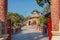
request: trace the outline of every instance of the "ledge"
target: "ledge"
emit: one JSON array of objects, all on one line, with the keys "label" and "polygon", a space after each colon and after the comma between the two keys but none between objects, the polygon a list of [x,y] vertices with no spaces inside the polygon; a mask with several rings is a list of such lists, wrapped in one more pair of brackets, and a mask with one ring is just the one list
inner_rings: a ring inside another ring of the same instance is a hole
[{"label": "ledge", "polygon": [[60,32],[58,31],[52,31],[52,36],[60,36]]},{"label": "ledge", "polygon": [[7,34],[3,34],[1,38],[0,39],[1,40],[6,40],[7,39],[9,35]]}]

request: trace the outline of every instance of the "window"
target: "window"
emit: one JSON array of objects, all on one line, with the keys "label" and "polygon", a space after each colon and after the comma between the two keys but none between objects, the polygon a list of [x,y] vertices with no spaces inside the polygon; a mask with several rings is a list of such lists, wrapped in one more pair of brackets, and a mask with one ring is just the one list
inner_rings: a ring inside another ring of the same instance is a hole
[{"label": "window", "polygon": [[2,35],[2,22],[0,20],[0,38]]}]

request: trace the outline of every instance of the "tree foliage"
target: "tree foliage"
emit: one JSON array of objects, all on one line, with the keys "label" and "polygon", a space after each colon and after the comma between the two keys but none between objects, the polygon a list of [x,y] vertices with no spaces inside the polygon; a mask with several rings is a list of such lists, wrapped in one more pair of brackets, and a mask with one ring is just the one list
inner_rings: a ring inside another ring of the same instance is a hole
[{"label": "tree foliage", "polygon": [[49,19],[45,18],[42,14],[40,17],[39,15],[39,23],[41,24],[44,23],[42,24],[47,25],[47,20]]},{"label": "tree foliage", "polygon": [[[36,0],[36,1],[39,6],[43,7],[45,3],[47,5],[44,8],[42,12],[44,16],[44,14],[48,13],[48,12],[50,12],[50,0]],[[47,4],[46,3],[47,3]]]},{"label": "tree foliage", "polygon": [[43,14],[43,15],[49,12],[50,12],[50,5],[48,3],[42,12]]},{"label": "tree foliage", "polygon": [[36,0],[37,4],[40,6],[42,6],[46,3],[50,4],[50,1],[48,0]]},{"label": "tree foliage", "polygon": [[10,18],[13,25],[14,27],[14,23],[17,27],[20,23],[24,22],[24,16],[21,15],[17,13],[9,12],[7,13],[9,17],[9,20]]}]

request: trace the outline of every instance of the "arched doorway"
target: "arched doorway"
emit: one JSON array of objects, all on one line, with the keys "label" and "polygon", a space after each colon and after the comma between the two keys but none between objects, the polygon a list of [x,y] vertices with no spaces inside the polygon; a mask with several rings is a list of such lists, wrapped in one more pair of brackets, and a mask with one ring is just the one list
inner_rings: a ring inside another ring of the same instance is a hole
[{"label": "arched doorway", "polygon": [[28,24],[31,25],[31,21],[29,21]]}]

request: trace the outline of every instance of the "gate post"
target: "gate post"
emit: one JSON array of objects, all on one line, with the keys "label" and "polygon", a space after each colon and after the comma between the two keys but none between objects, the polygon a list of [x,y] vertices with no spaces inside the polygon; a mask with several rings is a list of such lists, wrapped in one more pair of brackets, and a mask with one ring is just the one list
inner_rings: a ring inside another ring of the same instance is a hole
[{"label": "gate post", "polygon": [[51,34],[52,29],[52,25],[51,22],[52,24],[51,17],[52,16],[48,17],[48,39],[51,40],[52,36],[52,32]]},{"label": "gate post", "polygon": [[7,0],[0,0],[0,19],[2,22],[2,38],[5,40],[6,40],[8,36],[7,31]]},{"label": "gate post", "polygon": [[8,24],[8,31],[7,31],[9,35],[7,40],[13,40],[11,39],[12,37],[12,24],[11,19],[9,19],[7,20]]},{"label": "gate post", "polygon": [[58,37],[60,33],[59,30],[59,22],[60,18],[59,20],[60,12],[60,0],[51,0],[51,14],[52,26],[52,40],[60,40],[60,38]]},{"label": "gate post", "polygon": [[2,21],[3,33],[7,33],[7,0],[0,0],[0,20]]}]

